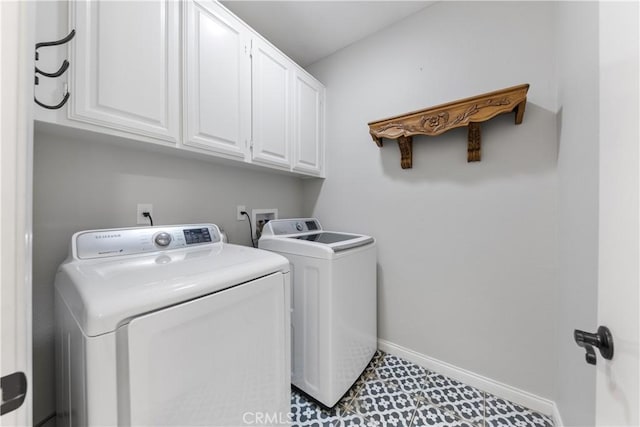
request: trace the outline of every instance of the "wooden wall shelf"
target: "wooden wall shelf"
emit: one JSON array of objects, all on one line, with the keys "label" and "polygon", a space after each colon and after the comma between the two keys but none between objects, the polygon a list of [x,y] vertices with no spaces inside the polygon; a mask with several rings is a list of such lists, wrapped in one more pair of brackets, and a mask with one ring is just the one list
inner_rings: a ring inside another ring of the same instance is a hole
[{"label": "wooden wall shelf", "polygon": [[383,138],[398,140],[401,156],[401,168],[406,169],[412,167],[412,140],[414,135],[436,136],[455,128],[468,126],[468,162],[481,161],[481,147],[480,124],[498,115],[515,111],[515,124],[522,123],[525,110],[527,93],[529,88],[529,84],[520,85],[456,101],[393,117],[368,123],[373,140],[379,147],[383,146]]}]

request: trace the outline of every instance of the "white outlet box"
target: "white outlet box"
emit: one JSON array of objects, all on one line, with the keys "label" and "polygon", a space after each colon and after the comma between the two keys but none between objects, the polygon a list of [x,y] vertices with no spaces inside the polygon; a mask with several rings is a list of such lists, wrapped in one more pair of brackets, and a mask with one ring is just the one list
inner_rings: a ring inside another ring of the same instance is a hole
[{"label": "white outlet box", "polygon": [[278,209],[273,208],[271,209],[252,209],[252,224],[254,225],[255,233],[254,238],[258,239],[260,238],[263,226],[268,222],[275,219],[278,219]]},{"label": "white outlet box", "polygon": [[143,212],[148,212],[151,217],[153,217],[153,206],[154,205],[146,203],[148,204],[139,203],[137,206],[137,221],[136,223],[140,225],[151,225],[151,222],[149,218],[143,216]]},{"label": "white outlet box", "polygon": [[246,220],[246,216],[242,214],[242,212],[246,212],[246,206],[242,205],[237,205],[237,219],[238,221],[242,221]]}]

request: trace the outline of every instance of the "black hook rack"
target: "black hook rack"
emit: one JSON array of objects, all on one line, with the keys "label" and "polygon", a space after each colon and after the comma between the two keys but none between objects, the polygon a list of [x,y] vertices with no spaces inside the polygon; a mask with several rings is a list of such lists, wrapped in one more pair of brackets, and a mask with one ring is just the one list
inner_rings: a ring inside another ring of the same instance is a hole
[{"label": "black hook rack", "polygon": [[[75,29],[72,29],[70,33],[65,37],[59,40],[47,42],[40,42],[35,44],[35,61],[39,60],[39,54],[38,49],[44,47],[57,46],[65,44],[74,38],[75,34]],[[37,74],[51,78],[57,78],[66,72],[69,67],[69,61],[65,59],[60,68],[56,71],[51,73],[42,71],[37,67],[35,67],[35,74],[34,84],[39,85],[39,78]],[[65,93],[61,102],[56,105],[48,105],[41,102],[34,96],[34,101],[43,108],[50,109],[58,109],[63,107],[71,95],[65,87]]]}]

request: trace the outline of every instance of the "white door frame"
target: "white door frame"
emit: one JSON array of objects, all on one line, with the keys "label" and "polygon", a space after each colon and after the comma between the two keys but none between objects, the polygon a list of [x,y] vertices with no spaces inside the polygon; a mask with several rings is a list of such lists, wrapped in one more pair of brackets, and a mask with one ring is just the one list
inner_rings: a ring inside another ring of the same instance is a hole
[{"label": "white door frame", "polygon": [[599,5],[600,98],[599,207],[598,323],[611,329],[614,343],[613,360],[605,360],[598,355],[596,379],[596,426],[640,426],[639,361],[639,214],[639,115],[639,30],[640,12],[637,2],[611,2],[602,1]]},{"label": "white door frame", "polygon": [[0,359],[0,374],[4,376],[17,371],[24,372],[27,378],[27,393],[24,403],[17,409],[0,417],[0,426],[27,426],[32,424],[32,341],[31,337],[32,215],[33,135],[34,32],[34,2],[0,1],[0,138],[0,261],[1,344]]}]

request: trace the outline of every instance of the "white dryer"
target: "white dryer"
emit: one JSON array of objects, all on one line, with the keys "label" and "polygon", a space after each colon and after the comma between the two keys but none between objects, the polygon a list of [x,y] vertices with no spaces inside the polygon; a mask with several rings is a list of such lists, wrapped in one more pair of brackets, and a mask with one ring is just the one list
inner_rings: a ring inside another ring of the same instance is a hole
[{"label": "white dryer", "polygon": [[324,231],[316,218],[274,220],[265,224],[258,246],[289,258],[292,274],[292,384],[327,406],[332,408],[354,383],[372,358],[377,348],[376,247],[375,240],[369,236],[347,233]]},{"label": "white dryer", "polygon": [[222,426],[255,424],[257,419],[268,419],[271,424],[286,423],[290,405],[290,357],[289,262],[279,255],[251,248],[223,243],[217,225],[197,224],[86,231],[73,234],[69,258],[59,268],[55,281],[57,397],[57,426],[173,425],[178,426]]}]

